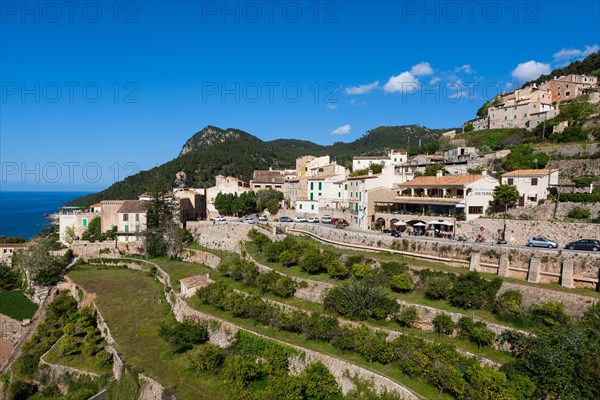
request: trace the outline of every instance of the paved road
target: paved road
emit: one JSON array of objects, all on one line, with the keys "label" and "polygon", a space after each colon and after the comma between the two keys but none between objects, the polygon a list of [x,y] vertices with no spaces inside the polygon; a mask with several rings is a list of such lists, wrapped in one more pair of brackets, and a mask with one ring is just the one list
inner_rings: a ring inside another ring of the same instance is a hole
[{"label": "paved road", "polygon": [[[579,250],[569,250],[560,246],[556,249],[552,249],[537,247],[532,248],[525,245],[517,244],[513,245],[507,244],[500,245],[491,241],[482,243],[473,241],[472,240],[464,242],[448,239],[423,236],[402,235],[400,239],[407,239],[413,241],[419,241],[445,243],[466,244],[476,248],[492,249],[495,248],[505,248],[509,249],[513,248],[522,249],[528,249],[539,252],[549,252],[556,253],[560,251],[565,253],[592,254],[597,254],[600,258],[600,252],[596,252]],[[351,227],[346,228],[345,230],[377,236],[388,236],[391,234],[372,231],[367,231]],[[298,228],[313,225],[309,223],[283,223],[275,222],[277,225],[284,226],[291,224]],[[234,218],[236,219],[228,219],[228,221],[233,222],[245,223],[244,219]],[[332,229],[337,229],[333,225],[327,224],[320,224],[321,227]],[[273,223],[273,221],[269,221],[269,223]]]}]

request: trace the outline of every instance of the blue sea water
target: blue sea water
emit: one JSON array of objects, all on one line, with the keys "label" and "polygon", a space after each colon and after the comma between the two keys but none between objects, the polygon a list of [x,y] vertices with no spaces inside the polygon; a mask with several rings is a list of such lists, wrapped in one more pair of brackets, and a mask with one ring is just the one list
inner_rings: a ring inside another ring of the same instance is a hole
[{"label": "blue sea water", "polygon": [[7,236],[18,236],[29,239],[39,233],[41,230],[50,225],[50,220],[47,219],[47,215],[56,212],[63,204],[88,193],[82,192],[20,192],[0,191],[0,235]]}]

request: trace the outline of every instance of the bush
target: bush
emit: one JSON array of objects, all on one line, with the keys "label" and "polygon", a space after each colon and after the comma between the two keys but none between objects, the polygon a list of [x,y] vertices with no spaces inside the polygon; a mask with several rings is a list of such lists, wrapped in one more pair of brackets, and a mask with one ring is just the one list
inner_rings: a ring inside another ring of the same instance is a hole
[{"label": "bush", "polygon": [[189,354],[187,363],[188,369],[199,371],[217,372],[220,368],[225,358],[225,354],[223,350],[216,346],[209,343],[200,345]]},{"label": "bush", "polygon": [[97,345],[93,342],[86,342],[83,347],[81,351],[83,355],[90,356],[94,356],[98,351],[99,350]]},{"label": "bush", "polygon": [[36,392],[37,388],[36,386],[32,384],[25,381],[19,380],[15,380],[10,386],[8,392],[8,400],[26,400]]},{"label": "bush", "polygon": [[449,300],[452,305],[466,309],[473,308],[481,308],[487,304],[491,304],[494,300],[497,292],[502,284],[502,279],[496,278],[489,282],[481,278],[477,272],[470,272],[459,277],[456,282],[449,296]]},{"label": "bush", "polygon": [[41,388],[40,393],[41,394],[45,397],[51,397],[49,398],[59,397],[62,395],[60,390],[58,386],[53,383],[51,383],[44,386]]},{"label": "bush", "polygon": [[561,302],[550,301],[544,303],[536,304],[531,307],[530,312],[532,319],[538,323],[547,326],[566,325],[570,320],[570,316],[565,312],[563,303]]},{"label": "bush", "polygon": [[455,329],[456,325],[449,314],[443,313],[439,313],[434,317],[433,322],[435,332],[439,334],[451,335]]},{"label": "bush", "polygon": [[309,399],[321,400],[334,398],[341,395],[341,391],[334,377],[324,364],[320,362],[316,362],[308,365],[300,375],[305,387],[305,396]]},{"label": "bush", "polygon": [[582,207],[576,206],[571,209],[567,215],[568,218],[587,220],[590,219],[591,215],[591,211],[588,209]]},{"label": "bush", "polygon": [[222,379],[226,384],[240,386],[244,387],[261,376],[261,370],[258,364],[241,356],[234,356],[230,358],[227,358],[222,371]]},{"label": "bush", "polygon": [[459,336],[475,343],[480,347],[483,346],[489,346],[493,344],[496,337],[495,333],[488,328],[484,322],[479,321],[475,322],[470,318],[466,317],[462,317],[458,322],[457,326],[459,331]]},{"label": "bush", "polygon": [[493,312],[501,318],[504,319],[512,319],[517,318],[521,316],[521,306],[523,295],[520,291],[516,290],[507,290],[498,296],[494,303]]},{"label": "bush", "polygon": [[159,329],[159,334],[163,340],[167,342],[173,353],[180,353],[192,348],[194,344],[200,344],[206,342],[209,337],[208,330],[206,324],[196,324],[190,321],[181,322],[175,322],[169,325],[165,324],[162,324]]},{"label": "bush", "polygon": [[396,321],[402,326],[409,327],[413,326],[419,319],[419,314],[416,307],[412,306],[404,308],[396,317]]},{"label": "bush", "polygon": [[396,292],[400,292],[404,293],[412,291],[414,288],[412,281],[408,275],[404,274],[397,274],[399,275],[394,275],[391,279],[390,283],[392,290]]},{"label": "bush", "polygon": [[595,203],[600,202],[600,192],[594,192],[592,193],[561,193],[559,197],[559,202],[567,202],[588,203]]},{"label": "bush", "polygon": [[335,279],[346,279],[350,274],[350,268],[344,264],[343,264],[337,260],[331,263],[327,267],[327,271],[328,275]]},{"label": "bush", "polygon": [[110,365],[112,362],[112,356],[108,351],[104,350],[101,350],[96,353],[95,357],[101,364],[106,365]]},{"label": "bush", "polygon": [[364,320],[372,317],[376,319],[383,319],[397,311],[399,307],[398,303],[394,300],[388,297],[386,291],[382,286],[371,280],[365,279],[363,280],[354,280],[341,286],[332,288],[325,297],[324,302],[324,306],[328,309],[333,310],[342,315],[353,319]]},{"label": "bush", "polygon": [[308,249],[305,253],[300,262],[300,266],[303,271],[310,274],[319,274],[322,270],[322,263],[320,251],[316,249]]},{"label": "bush", "polygon": [[450,293],[452,289],[452,282],[447,274],[443,274],[443,275],[431,278],[428,282],[425,294],[426,297],[433,300],[439,300],[446,299]]}]

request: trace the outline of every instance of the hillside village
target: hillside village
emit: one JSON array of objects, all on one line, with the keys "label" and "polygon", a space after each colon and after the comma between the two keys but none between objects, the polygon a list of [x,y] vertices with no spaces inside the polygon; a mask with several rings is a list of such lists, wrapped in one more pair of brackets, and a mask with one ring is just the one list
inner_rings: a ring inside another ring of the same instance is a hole
[{"label": "hillside village", "polygon": [[[296,159],[296,169],[254,170],[250,181],[246,182],[234,176],[216,175],[214,186],[207,188],[191,188],[186,186],[186,173],[180,170],[175,177],[176,185],[168,194],[176,208],[176,218],[184,227],[188,222],[214,219],[221,215],[247,216],[242,211],[234,212],[228,209],[218,209],[217,196],[229,195],[256,194],[262,191],[281,192],[281,201],[270,219],[275,220],[283,216],[304,218],[326,216],[347,220],[351,228],[380,231],[389,230],[426,235],[438,234],[449,238],[463,233],[471,240],[475,239],[470,231],[460,230],[460,221],[470,221],[502,215],[510,208],[509,217],[532,216],[563,199],[575,199],[572,194],[581,193],[580,200],[588,196],[590,219],[596,218],[599,211],[593,199],[597,192],[597,182],[592,178],[576,179],[571,172],[568,179],[561,173],[560,162],[550,162],[554,167],[503,170],[500,174],[495,166],[512,153],[510,149],[483,152],[478,147],[467,146],[456,131],[448,131],[441,135],[443,141],[460,143],[435,154],[419,154],[409,157],[407,150],[391,149],[386,155],[376,156],[355,155],[350,166],[340,165],[329,156],[303,156]],[[466,122],[463,127],[463,135],[493,128],[533,128],[560,115],[560,107],[582,97],[590,104],[599,104],[598,80],[595,76],[569,75],[554,79],[537,87],[533,85],[504,94],[492,100],[485,116]],[[117,240],[127,242],[142,241],[145,228],[145,202],[152,200],[152,196],[145,192],[136,200],[104,200],[86,209],[68,208],[62,210],[59,219],[61,241],[65,242],[67,227],[73,228],[75,237],[81,236],[93,218],[100,216],[102,232],[114,230]],[[494,200],[494,190],[500,185],[516,186],[519,198],[509,207],[502,208]],[[486,240],[507,240],[505,231],[500,239],[497,232],[483,229],[479,234]],[[552,126],[555,132],[568,128],[568,120]],[[570,210],[562,205],[558,217],[566,217]],[[576,232],[567,239],[578,240],[586,232]],[[552,219],[557,217],[557,204],[552,213]],[[516,240],[521,243],[527,239],[520,235]],[[485,228],[486,220],[477,224]]]}]

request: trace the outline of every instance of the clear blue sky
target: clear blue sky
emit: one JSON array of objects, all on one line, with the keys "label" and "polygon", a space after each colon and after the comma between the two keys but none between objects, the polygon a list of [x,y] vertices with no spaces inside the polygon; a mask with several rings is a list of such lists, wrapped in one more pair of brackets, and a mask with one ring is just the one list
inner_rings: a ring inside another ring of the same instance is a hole
[{"label": "clear blue sky", "polygon": [[526,80],[598,50],[600,42],[599,1],[482,2],[358,1],[284,2],[206,2],[198,1],[80,2],[75,7],[59,2],[1,2],[0,78],[2,190],[98,190],[136,168],[147,169],[176,157],[186,139],[207,125],[239,128],[266,140],[295,137],[323,144],[355,140],[369,129],[382,125],[418,124],[433,128],[454,127],[473,116],[483,101]]}]

